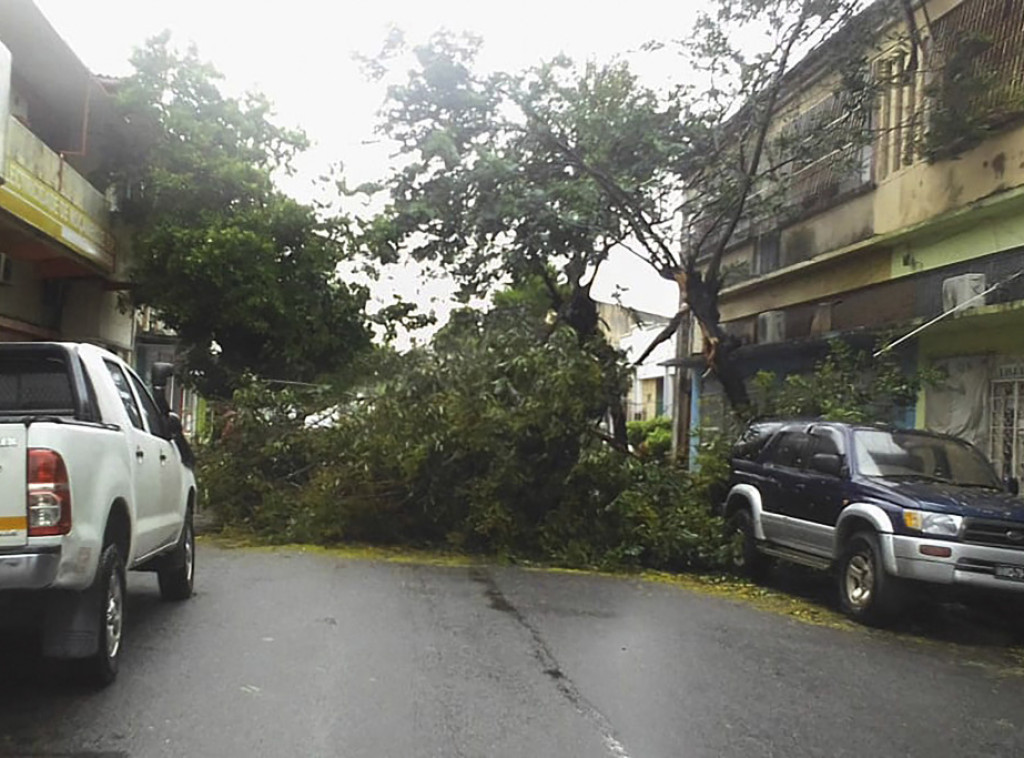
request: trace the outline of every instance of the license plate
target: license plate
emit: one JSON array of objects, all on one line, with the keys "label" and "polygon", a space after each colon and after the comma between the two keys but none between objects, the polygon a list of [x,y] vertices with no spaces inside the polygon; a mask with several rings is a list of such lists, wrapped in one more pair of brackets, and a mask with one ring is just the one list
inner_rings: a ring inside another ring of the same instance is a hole
[{"label": "license plate", "polygon": [[1019,566],[997,565],[995,568],[995,576],[999,578],[1015,581],[1024,582],[1024,567]]}]

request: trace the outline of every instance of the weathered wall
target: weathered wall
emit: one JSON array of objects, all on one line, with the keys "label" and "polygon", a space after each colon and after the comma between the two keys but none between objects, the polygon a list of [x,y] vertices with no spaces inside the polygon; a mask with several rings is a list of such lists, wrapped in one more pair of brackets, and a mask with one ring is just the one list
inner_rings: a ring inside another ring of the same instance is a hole
[{"label": "weathered wall", "polygon": [[117,292],[105,290],[102,283],[94,280],[72,282],[67,294],[62,315],[61,330],[63,339],[99,343],[114,349],[125,355],[131,351],[134,337],[134,321],[132,313],[121,311]]},{"label": "weathered wall", "polygon": [[879,184],[874,196],[874,214],[875,232],[883,234],[918,224],[950,212],[998,192],[1024,185],[1024,125],[990,138],[981,145],[951,160],[946,160],[931,164],[921,160],[889,176]]}]

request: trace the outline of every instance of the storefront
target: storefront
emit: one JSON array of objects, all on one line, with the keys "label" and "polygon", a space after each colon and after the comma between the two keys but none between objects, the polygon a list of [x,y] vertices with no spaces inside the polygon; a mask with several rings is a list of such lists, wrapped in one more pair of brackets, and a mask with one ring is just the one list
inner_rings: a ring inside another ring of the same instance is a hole
[{"label": "storefront", "polygon": [[1005,476],[1024,476],[1024,357],[1007,360],[997,365],[990,389],[990,443],[989,454],[998,471]]},{"label": "storefront", "polygon": [[935,386],[927,387],[918,405],[917,426],[966,438],[987,453],[1001,476],[1024,477],[1024,308],[1000,306],[993,308],[981,308],[979,312],[937,325],[921,335],[919,346],[921,363],[940,369],[944,376]]}]

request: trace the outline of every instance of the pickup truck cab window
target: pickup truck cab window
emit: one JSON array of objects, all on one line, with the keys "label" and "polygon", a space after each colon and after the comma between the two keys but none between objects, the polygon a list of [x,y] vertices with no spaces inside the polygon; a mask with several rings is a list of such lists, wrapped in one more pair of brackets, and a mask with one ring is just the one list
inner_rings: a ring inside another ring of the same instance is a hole
[{"label": "pickup truck cab window", "polygon": [[165,437],[163,418],[156,406],[155,402],[150,395],[148,391],[141,381],[134,373],[129,371],[128,376],[129,380],[134,388],[142,408],[150,433],[156,436]]},{"label": "pickup truck cab window", "polygon": [[104,361],[113,381],[114,385],[118,392],[119,396],[133,426],[138,429],[144,429],[142,417],[128,381],[123,371],[117,364],[110,361]]},{"label": "pickup truck cab window", "polygon": [[75,406],[66,362],[62,358],[43,354],[6,358],[0,368],[0,412],[10,413],[47,411],[53,413],[73,413]]}]

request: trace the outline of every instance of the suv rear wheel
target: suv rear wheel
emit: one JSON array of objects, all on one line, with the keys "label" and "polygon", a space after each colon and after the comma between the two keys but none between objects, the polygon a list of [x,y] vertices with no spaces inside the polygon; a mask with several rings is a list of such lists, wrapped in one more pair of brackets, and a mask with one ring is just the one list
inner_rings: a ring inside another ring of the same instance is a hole
[{"label": "suv rear wheel", "polygon": [[733,553],[733,567],[739,573],[757,581],[764,579],[771,567],[771,560],[758,550],[752,515],[749,509],[745,507],[736,511],[730,518],[728,522],[728,532],[735,537],[735,541]]},{"label": "suv rear wheel", "polygon": [[862,531],[853,535],[845,545],[838,564],[838,584],[840,604],[844,613],[855,620],[870,626],[883,626],[892,622],[901,610],[902,594],[899,580],[885,572],[878,536],[874,532]]}]

